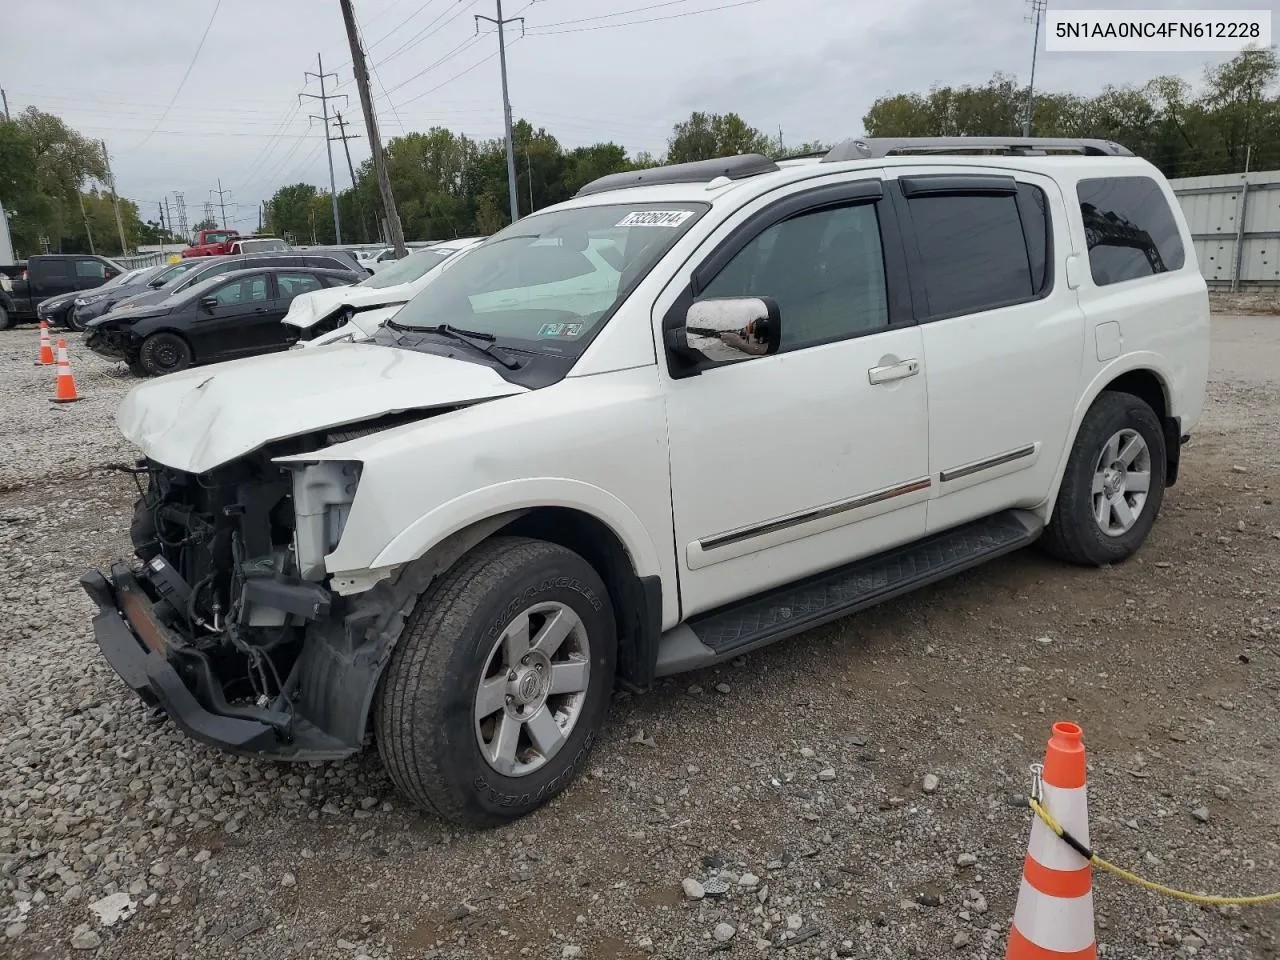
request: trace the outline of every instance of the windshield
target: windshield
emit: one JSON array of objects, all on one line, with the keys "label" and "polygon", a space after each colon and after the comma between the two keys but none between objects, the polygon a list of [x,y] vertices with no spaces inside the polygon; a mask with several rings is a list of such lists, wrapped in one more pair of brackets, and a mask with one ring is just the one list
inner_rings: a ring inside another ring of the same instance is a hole
[{"label": "windshield", "polygon": [[416,281],[441,264],[451,255],[452,251],[442,252],[426,250],[413,252],[401,260],[355,285],[367,288],[380,289]]},{"label": "windshield", "polygon": [[197,265],[196,258],[191,258],[169,266],[150,280],[151,285],[156,287],[165,286],[183,275]]},{"label": "windshield", "polygon": [[704,203],[651,205],[623,204],[571,208],[527,216],[471,250],[433,280],[394,316],[395,327],[432,327],[443,324],[492,336],[501,342],[517,341],[516,348],[560,355],[576,355],[640,279],[709,206]]}]

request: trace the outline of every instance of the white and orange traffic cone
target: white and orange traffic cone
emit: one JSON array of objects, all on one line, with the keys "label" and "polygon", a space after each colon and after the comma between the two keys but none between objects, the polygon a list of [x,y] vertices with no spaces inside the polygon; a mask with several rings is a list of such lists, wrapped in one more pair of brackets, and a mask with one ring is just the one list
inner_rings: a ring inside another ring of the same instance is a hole
[{"label": "white and orange traffic cone", "polygon": [[[1090,863],[1037,817],[1033,822],[1024,871],[1008,941],[1006,960],[1096,960],[1096,949]],[[1054,723],[1041,774],[1042,806],[1085,847],[1089,847],[1085,751],[1082,728],[1072,722]]]},{"label": "white and orange traffic cone", "polygon": [[61,403],[76,402],[79,398],[70,368],[66,339],[59,339],[57,354],[57,376],[55,397],[52,402]]},{"label": "white and orange traffic cone", "polygon": [[37,365],[53,365],[55,361],[51,343],[48,325],[47,321],[42,320],[39,324],[40,336],[40,344],[38,356]]}]

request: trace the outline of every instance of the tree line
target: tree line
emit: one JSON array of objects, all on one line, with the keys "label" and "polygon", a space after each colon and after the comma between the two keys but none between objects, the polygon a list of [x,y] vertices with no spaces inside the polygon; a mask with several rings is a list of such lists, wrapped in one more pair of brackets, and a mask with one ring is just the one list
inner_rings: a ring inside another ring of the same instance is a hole
[{"label": "tree line", "polygon": [[[1174,76],[1157,76],[1141,86],[1109,86],[1094,97],[1050,91],[1035,96],[1033,135],[1049,137],[1087,137],[1114,140],[1153,162],[1170,178],[1242,171],[1248,158],[1250,169],[1280,169],[1280,97],[1275,93],[1280,70],[1274,50],[1252,49],[1207,70],[1197,88]],[[510,221],[504,141],[475,139],[438,127],[390,140],[386,147],[390,177],[407,238],[434,239],[494,232]],[[665,155],[631,154],[612,141],[565,150],[550,132],[523,119],[513,127],[520,215],[569,198],[584,183],[607,173],[741,153],[761,153],[774,158],[816,151],[827,145],[817,142],[789,146],[745,122],[739,115],[697,112],[673,127]],[[1030,92],[1013,77],[998,72],[985,85],[940,87],[878,98],[862,120],[867,137],[1018,135],[1021,130]],[[333,242],[329,194],[305,183],[281,188],[268,206],[267,221],[273,231],[306,241]],[[345,239],[376,240],[379,199],[371,161],[357,169],[355,186],[338,194]]]},{"label": "tree line", "polygon": [[[1114,140],[1152,161],[1170,178],[1242,171],[1247,161],[1251,169],[1280,169],[1280,64],[1273,49],[1250,49],[1206,71],[1201,82],[1193,86],[1174,76],[1155,77],[1143,85],[1109,86],[1093,97],[1050,91],[1036,93],[1033,132],[1037,136],[1092,137]],[[9,215],[15,247],[21,257],[40,250],[42,237],[53,251],[88,252],[90,231],[98,252],[120,253],[101,149],[51,114],[30,107],[10,121],[0,119],[0,199]],[[475,139],[440,126],[391,139],[385,146],[389,171],[406,237],[422,240],[493,233],[510,221],[505,146],[501,139]],[[742,153],[760,153],[776,158],[823,149],[824,143],[787,144],[753,126],[736,113],[696,112],[673,127],[663,156],[632,152],[612,141],[567,149],[545,128],[522,119],[512,127],[520,215],[568,199],[586,182],[609,173]],[[862,120],[867,136],[1013,135],[1020,131],[1029,91],[1012,76],[997,73],[984,85],[939,87],[877,98]],[[282,185],[264,207],[264,231],[301,243],[331,243],[335,240],[329,193],[308,183]],[[380,198],[370,160],[355,170],[355,184],[338,195],[344,242],[375,242],[380,236]],[[128,200],[119,200],[128,246],[174,239]],[[833,141],[855,132],[839,130]]]},{"label": "tree line", "polygon": [[158,221],[143,220],[135,202],[118,199],[127,248],[122,250],[110,195],[106,189],[107,178],[106,159],[100,144],[74,131],[59,117],[30,107],[10,120],[0,117],[0,202],[8,216],[11,236],[16,253],[21,258],[45,251],[75,253],[95,251],[107,255],[121,255],[141,244],[178,241],[161,229]]}]

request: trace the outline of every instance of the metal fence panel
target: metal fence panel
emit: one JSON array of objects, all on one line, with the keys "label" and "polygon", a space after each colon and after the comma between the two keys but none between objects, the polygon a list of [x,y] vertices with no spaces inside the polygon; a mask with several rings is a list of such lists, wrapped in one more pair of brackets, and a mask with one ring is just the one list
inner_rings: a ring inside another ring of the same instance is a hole
[{"label": "metal fence panel", "polygon": [[1188,223],[1201,271],[1212,286],[1280,286],[1280,170],[1176,179],[1170,182]]}]

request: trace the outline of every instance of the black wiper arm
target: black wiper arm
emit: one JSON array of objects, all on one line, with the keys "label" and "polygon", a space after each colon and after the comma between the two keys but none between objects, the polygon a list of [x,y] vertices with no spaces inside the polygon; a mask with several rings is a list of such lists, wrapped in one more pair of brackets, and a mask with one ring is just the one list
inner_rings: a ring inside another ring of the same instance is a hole
[{"label": "black wiper arm", "polygon": [[489,333],[464,330],[447,324],[423,327],[409,327],[394,323],[389,319],[387,323],[396,329],[437,334],[467,345],[487,355],[509,370],[519,369],[519,363],[506,356],[494,351],[496,337]]}]

